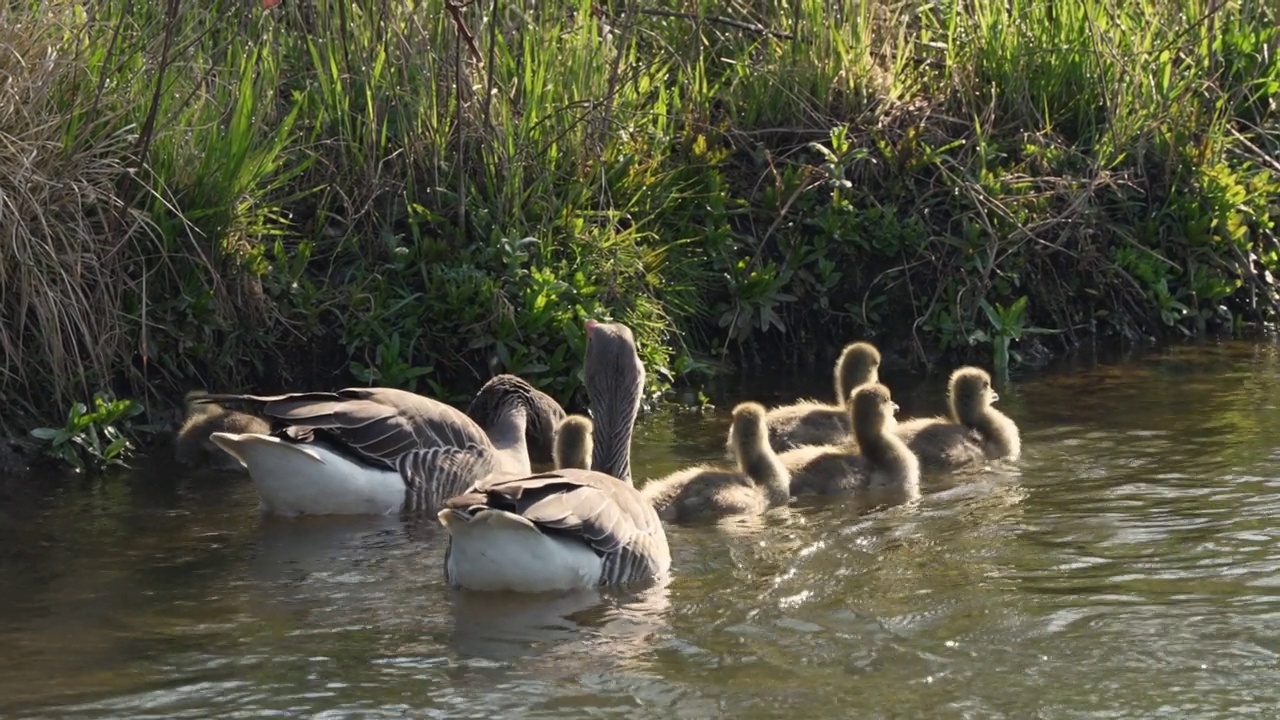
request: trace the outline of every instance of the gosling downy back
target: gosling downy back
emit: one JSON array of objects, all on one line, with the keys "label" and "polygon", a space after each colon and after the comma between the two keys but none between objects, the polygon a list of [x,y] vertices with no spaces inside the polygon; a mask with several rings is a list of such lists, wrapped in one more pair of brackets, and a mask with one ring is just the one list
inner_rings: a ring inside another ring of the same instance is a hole
[{"label": "gosling downy back", "polygon": [[1003,458],[1016,459],[1020,453],[1020,435],[1016,423],[992,406],[998,399],[998,394],[994,391],[989,374],[980,368],[966,366],[954,370],[948,384],[948,403],[951,417],[919,418],[902,423],[897,430],[898,436],[905,440],[918,457],[923,468],[929,471],[947,471],[982,465],[987,461]]},{"label": "gosling downy back", "polygon": [[[833,374],[836,402],[831,404],[810,400],[803,400],[794,404],[770,409],[766,415],[769,443],[776,453],[806,445],[838,444],[846,440],[851,432],[847,402],[852,390],[862,384],[879,382],[878,368],[882,359],[878,349],[869,342],[859,341],[846,346],[835,363]],[[731,433],[728,445],[731,451],[732,441]]]},{"label": "gosling downy back", "polygon": [[781,454],[780,459],[792,472],[792,493],[797,495],[808,494],[853,494],[866,506],[894,505],[909,502],[919,497],[919,462],[905,443],[894,435],[895,414],[898,409],[886,387],[877,383],[869,383],[856,388],[852,394],[849,412],[855,442],[837,445],[803,447]]},{"label": "gosling downy back", "polygon": [[680,522],[689,522],[735,516],[759,515],[771,507],[788,503],[790,498],[790,475],[769,445],[765,423],[766,410],[759,403],[747,402],[734,407],[732,427],[732,446],[737,466],[734,471],[704,466],[693,466],[645,484],[640,492],[654,507],[664,519]]}]

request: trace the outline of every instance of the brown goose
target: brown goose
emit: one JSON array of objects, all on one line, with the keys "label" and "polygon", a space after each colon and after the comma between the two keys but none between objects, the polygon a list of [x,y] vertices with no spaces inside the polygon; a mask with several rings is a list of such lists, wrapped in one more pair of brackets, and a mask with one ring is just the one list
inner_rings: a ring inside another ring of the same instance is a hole
[{"label": "brown goose", "polygon": [[898,406],[892,401],[888,388],[876,383],[870,383],[854,389],[851,399],[851,418],[856,444],[801,447],[781,454],[780,459],[790,470],[792,478],[791,488],[793,495],[851,493],[870,506],[901,504],[919,498],[919,462],[905,443],[894,434],[895,416]]},{"label": "brown goose", "polygon": [[703,467],[693,467],[645,484],[641,492],[663,519],[682,522],[739,515],[758,515],[772,507],[787,504],[791,498],[790,474],[769,445],[765,421],[766,411],[759,403],[747,402],[734,407],[732,429],[738,468],[734,471]]},{"label": "brown goose", "polygon": [[304,392],[270,396],[215,394],[195,400],[243,406],[283,427],[272,433],[212,433],[211,440],[246,466],[267,512],[286,515],[309,514],[385,514],[397,511],[420,512],[437,510],[444,499],[494,472],[525,474],[531,472],[526,440],[526,419],[531,412],[532,387],[509,375],[510,380],[486,383],[474,403],[490,408],[493,421],[486,430],[461,411],[433,399],[392,388],[349,388],[332,392]]},{"label": "brown goose", "polygon": [[526,419],[525,439],[532,471],[548,469],[554,466],[553,445],[556,428],[566,415],[562,406],[552,398],[515,375],[501,374],[490,379],[471,402],[465,413],[492,437],[494,429],[502,426],[506,419],[508,400],[513,395],[521,396],[528,411]]},{"label": "brown goose", "polygon": [[251,414],[228,410],[216,404],[201,404],[194,401],[207,394],[202,391],[190,391],[185,398],[186,418],[175,436],[174,451],[176,461],[184,466],[230,472],[242,472],[246,469],[237,459],[224,451],[210,440],[210,435],[215,432],[238,433],[270,433],[270,425],[266,420]]},{"label": "brown goose", "polygon": [[590,469],[592,449],[592,437],[593,427],[590,419],[579,415],[569,415],[559,425],[556,432],[553,455],[556,469],[572,468],[581,469]]},{"label": "brown goose", "polygon": [[[844,348],[835,365],[834,372],[835,405],[812,400],[802,400],[794,404],[770,409],[766,417],[770,446],[778,453],[805,445],[839,444],[849,439],[850,432],[848,399],[852,390],[862,384],[879,382],[878,369],[882,357],[876,347],[869,342],[854,342]],[[727,445],[732,456],[733,438],[731,430]]]},{"label": "brown goose", "polygon": [[999,399],[987,372],[979,368],[968,366],[954,370],[949,381],[948,397],[950,417],[918,418],[901,423],[895,432],[916,454],[925,470],[938,471],[953,470],[1001,458],[1016,459],[1020,453],[1020,434],[1016,423],[991,405]]},{"label": "brown goose", "polygon": [[437,515],[451,537],[445,563],[446,580],[451,586],[477,590],[507,590],[525,592],[548,592],[657,581],[669,572],[670,554],[661,520],[631,483],[630,444],[644,382],[644,372],[631,331],[623,325],[587,322],[586,383],[594,424],[591,470],[568,468],[524,477],[494,477],[477,482],[464,493],[449,500]]}]

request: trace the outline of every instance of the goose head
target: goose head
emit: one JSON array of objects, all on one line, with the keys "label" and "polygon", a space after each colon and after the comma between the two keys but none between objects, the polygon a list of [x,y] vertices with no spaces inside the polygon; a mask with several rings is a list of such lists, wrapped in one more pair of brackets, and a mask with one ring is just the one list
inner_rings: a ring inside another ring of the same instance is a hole
[{"label": "goose head", "polygon": [[586,324],[587,345],[584,363],[585,382],[594,430],[594,443],[591,468],[631,483],[630,453],[631,439],[645,381],[645,371],[638,354],[633,333],[626,326],[614,323],[604,323],[588,320]]},{"label": "goose head", "polygon": [[836,364],[835,390],[838,404],[847,402],[853,390],[862,384],[879,382],[878,371],[881,360],[881,356],[877,348],[870,343],[861,341],[849,344],[843,350]]},{"label": "goose head", "polygon": [[583,469],[590,469],[592,449],[592,438],[593,426],[591,420],[581,415],[569,415],[561,422],[556,430],[553,454],[556,469],[572,468]]},{"label": "goose head", "polygon": [[992,387],[990,375],[984,370],[974,367],[963,367],[954,371],[949,381],[948,397],[953,419],[963,425],[973,427],[979,426],[991,405],[998,400],[998,395]]},{"label": "goose head", "polygon": [[892,400],[888,388],[878,383],[869,383],[858,387],[851,393],[850,406],[851,418],[855,436],[866,453],[866,446],[893,429],[896,424],[896,413],[900,407]]},{"label": "goose head", "polygon": [[556,426],[566,416],[563,408],[552,398],[516,375],[500,374],[490,379],[480,390],[467,408],[466,414],[481,427],[499,447],[512,447],[519,443],[518,433],[523,435],[530,464],[546,465],[553,462],[553,446]]}]

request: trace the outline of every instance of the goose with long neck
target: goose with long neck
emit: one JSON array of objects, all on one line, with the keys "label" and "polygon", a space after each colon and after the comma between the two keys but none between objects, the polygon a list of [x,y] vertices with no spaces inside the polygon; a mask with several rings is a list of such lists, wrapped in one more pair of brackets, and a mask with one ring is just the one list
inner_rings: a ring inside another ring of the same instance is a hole
[{"label": "goose with long neck", "polygon": [[586,381],[592,413],[593,449],[590,469],[567,468],[523,477],[494,477],[479,481],[458,496],[448,500],[437,516],[450,535],[445,561],[445,578],[452,587],[488,591],[546,592],[653,583],[668,575],[671,557],[661,519],[631,483],[630,442],[644,384],[644,372],[631,331],[623,325],[587,322]]},{"label": "goose with long neck", "polygon": [[266,512],[284,515],[315,514],[386,514],[396,512],[435,512],[444,500],[492,473],[526,474],[531,471],[526,434],[532,388],[515,376],[501,376],[484,385],[473,404],[485,407],[492,421],[486,429],[459,410],[436,400],[393,388],[349,388],[332,392],[302,392],[271,396],[216,394],[198,398],[196,402],[248,407],[278,427],[271,434],[214,432],[209,439],[246,466]]},{"label": "goose with long neck", "polygon": [[553,453],[555,469],[573,468],[578,469],[590,469],[591,465],[593,424],[590,419],[579,415],[570,415],[560,422],[556,430]]},{"label": "goose with long neck", "polygon": [[699,466],[678,471],[666,477],[648,482],[641,488],[641,493],[665,520],[684,522],[748,515],[759,515],[773,507],[787,504],[791,498],[790,474],[769,445],[766,427],[766,410],[756,402],[746,402],[734,407],[732,426],[737,470],[728,470]]},{"label": "goose with long neck", "polygon": [[[849,400],[852,390],[862,384],[879,382],[878,368],[882,359],[878,349],[870,342],[858,341],[845,346],[835,364],[833,374],[835,404],[806,399],[793,404],[770,409],[765,418],[770,446],[778,453],[806,445],[838,444],[849,440],[851,431]],[[734,437],[731,429],[726,447],[731,458],[733,453]]]},{"label": "goose with long neck", "polygon": [[479,425],[497,446],[514,444],[514,438],[506,440],[515,427],[512,416],[508,409],[512,397],[517,397],[526,410],[526,422],[523,430],[530,464],[533,472],[554,467],[553,446],[557,425],[567,417],[563,407],[551,397],[515,375],[501,374],[490,379],[479,392],[467,408],[466,414]]},{"label": "goose with long neck", "polygon": [[992,386],[990,375],[980,368],[967,366],[956,369],[949,378],[948,391],[949,417],[917,418],[901,423],[895,431],[918,457],[923,468],[928,471],[955,470],[1002,458],[1015,459],[1020,455],[1020,432],[1015,422],[992,406],[999,398]]},{"label": "goose with long neck", "polygon": [[211,441],[210,437],[214,432],[233,433],[270,433],[270,424],[264,419],[248,413],[229,410],[213,403],[201,404],[195,401],[208,394],[203,391],[190,391],[185,398],[185,418],[174,439],[174,458],[179,464],[193,468],[200,468],[226,472],[245,472],[245,465]]},{"label": "goose with long neck", "polygon": [[817,494],[852,494],[868,506],[894,505],[912,501],[919,497],[919,461],[904,442],[894,434],[897,404],[892,401],[888,388],[876,383],[869,383],[855,389],[851,395],[850,412],[855,442],[840,445],[806,446],[782,453],[779,460],[791,471],[791,490],[794,495]]}]

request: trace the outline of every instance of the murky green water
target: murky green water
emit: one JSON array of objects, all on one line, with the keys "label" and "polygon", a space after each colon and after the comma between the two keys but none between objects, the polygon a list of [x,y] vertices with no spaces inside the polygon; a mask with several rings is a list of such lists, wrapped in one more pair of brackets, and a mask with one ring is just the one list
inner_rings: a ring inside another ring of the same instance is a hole
[{"label": "murky green water", "polygon": [[[1280,347],[1242,343],[1182,347],[1134,362],[1052,371],[1001,389],[1001,407],[1023,427],[1025,456],[1015,467],[929,494],[919,506],[854,518],[842,504],[794,507],[737,528],[671,528],[676,575],[668,587],[637,596],[560,598],[556,601],[452,594],[441,583],[442,534],[431,523],[408,527],[396,519],[261,520],[248,482],[178,474],[162,465],[109,481],[55,483],[47,494],[9,487],[0,509],[0,716],[82,718],[325,716],[340,717],[575,717],[1228,718],[1275,714],[1280,698]],[[637,476],[650,477],[692,461],[720,457],[729,405],[712,414],[680,413],[647,418],[637,439]],[[937,410],[942,380],[920,384],[885,373],[906,412]],[[803,389],[826,392],[822,377]]]}]

